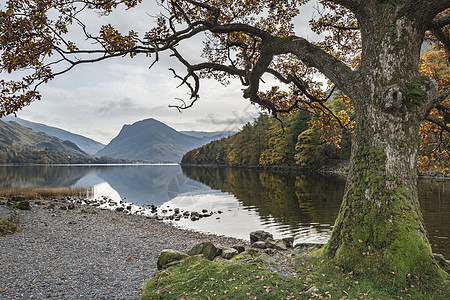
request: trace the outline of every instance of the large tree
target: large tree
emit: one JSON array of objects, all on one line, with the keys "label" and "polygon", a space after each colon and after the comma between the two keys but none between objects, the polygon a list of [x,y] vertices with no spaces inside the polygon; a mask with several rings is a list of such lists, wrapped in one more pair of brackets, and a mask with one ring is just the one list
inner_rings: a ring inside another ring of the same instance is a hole
[{"label": "large tree", "polygon": [[[296,109],[307,109],[318,115],[327,115],[331,124],[347,125],[325,105],[330,93],[323,92],[314,80],[317,71],[322,74],[342,93],[350,98],[356,114],[350,169],[344,199],[330,239],[322,253],[353,270],[375,270],[394,274],[398,280],[405,280],[413,275],[431,274],[444,276],[434,261],[419,207],[417,188],[417,160],[419,128],[432,109],[440,106],[450,93],[448,86],[439,90],[434,80],[419,74],[419,57],[424,38],[428,38],[445,50],[450,50],[448,0],[321,0],[316,19],[311,22],[313,29],[326,37],[319,43],[312,43],[295,33],[294,19],[308,0],[180,0],[160,0],[164,13],[157,18],[157,25],[141,35],[133,31],[123,34],[110,24],[104,24],[96,34],[83,21],[84,12],[94,10],[101,14],[114,14],[120,6],[139,7],[141,0],[9,0],[0,14],[0,45],[1,55],[0,68],[9,72],[25,70],[26,74],[20,81],[1,81],[1,116],[12,113],[40,97],[37,88],[43,83],[69,71],[78,65],[122,56],[149,55],[156,62],[162,52],[168,52],[187,69],[184,75],[171,70],[189,90],[191,99],[178,106],[180,110],[189,107],[198,99],[201,79],[211,77],[226,83],[230,76],[238,78],[246,88],[242,96],[274,113],[288,113]],[[202,55],[204,62],[193,64],[183,56],[181,47],[185,41],[203,33],[206,39]],[[275,86],[266,92],[260,91],[260,84],[268,75],[279,81],[284,87]],[[79,25],[89,43],[73,41],[67,32]],[[436,124],[442,122],[430,118]]]}]

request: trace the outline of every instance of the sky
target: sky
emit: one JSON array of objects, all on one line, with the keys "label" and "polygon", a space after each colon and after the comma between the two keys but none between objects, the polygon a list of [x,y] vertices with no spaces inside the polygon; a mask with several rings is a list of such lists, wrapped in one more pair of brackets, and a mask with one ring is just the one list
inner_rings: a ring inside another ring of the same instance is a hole
[{"label": "sky", "polygon": [[[242,97],[243,87],[237,79],[224,86],[213,80],[201,81],[200,98],[192,108],[180,112],[168,105],[180,104],[179,98],[190,100],[185,87],[176,88],[180,82],[168,69],[172,67],[182,70],[177,62],[164,55],[150,70],[153,59],[142,56],[132,58],[119,58],[88,65],[82,65],[42,86],[40,90],[43,100],[35,102],[18,112],[17,116],[23,119],[56,127],[91,138],[102,143],[106,144],[118,134],[124,124],[130,124],[143,119],[154,118],[179,131],[237,131],[245,124],[252,121],[261,110]],[[154,17],[160,9],[150,0],[146,0],[144,6],[104,17],[100,17],[93,13],[83,15],[85,22],[93,32],[103,23],[110,23],[116,25],[123,32],[133,29],[141,33],[154,26]],[[308,22],[314,10],[315,1],[311,1],[307,6],[303,7],[304,11],[296,20],[296,35],[317,41],[317,36],[309,30]],[[202,41],[200,36],[182,45],[181,53],[194,60],[200,61]],[[14,79],[16,75],[0,73],[0,79]],[[82,35],[75,30],[71,33],[74,39]],[[0,0],[0,9],[4,8],[5,0]]]}]

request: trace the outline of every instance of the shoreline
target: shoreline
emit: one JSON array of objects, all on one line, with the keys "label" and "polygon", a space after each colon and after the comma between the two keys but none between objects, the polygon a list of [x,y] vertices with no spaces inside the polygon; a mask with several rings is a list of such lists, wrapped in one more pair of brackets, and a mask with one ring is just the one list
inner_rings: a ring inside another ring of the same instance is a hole
[{"label": "shoreline", "polygon": [[[259,165],[241,166],[234,166],[211,164],[186,164],[180,163],[180,167],[192,167],[205,168],[224,169],[228,168],[242,170],[255,170],[262,171],[285,172],[290,172],[309,173],[322,174],[326,175],[329,174],[339,176],[347,177],[349,171],[345,168],[332,168],[324,167],[324,168],[315,170],[311,169],[307,169],[296,166],[263,166]],[[427,171],[427,173],[421,173],[417,174],[418,180],[425,180],[441,182],[450,182],[450,174],[446,174],[435,171]]]},{"label": "shoreline", "polygon": [[[146,282],[157,272],[156,263],[160,251],[167,248],[186,251],[198,243],[210,241],[219,246],[248,245],[246,241],[228,237],[202,233],[178,228],[172,225],[140,215],[131,215],[112,210],[100,209],[96,207],[74,203],[72,209],[67,208],[67,202],[51,200],[30,201],[33,210],[27,211],[18,210],[21,232],[0,236],[0,261],[0,271],[3,275],[0,279],[0,299],[23,299],[32,297],[36,299],[56,298],[75,299],[138,299]],[[15,210],[7,205],[0,205],[0,218],[6,218]]]}]

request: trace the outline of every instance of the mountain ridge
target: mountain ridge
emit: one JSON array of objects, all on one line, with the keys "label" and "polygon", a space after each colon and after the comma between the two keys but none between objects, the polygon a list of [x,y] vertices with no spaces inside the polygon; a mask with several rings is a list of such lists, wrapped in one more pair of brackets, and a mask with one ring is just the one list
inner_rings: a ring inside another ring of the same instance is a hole
[{"label": "mountain ridge", "polygon": [[180,132],[165,124],[153,118],[149,118],[130,124],[125,124],[117,136],[107,145],[94,155],[106,155],[115,158],[126,159],[134,161],[161,162],[180,162],[183,155],[188,151],[205,144],[216,138],[221,133],[199,133],[200,136],[209,134],[209,137],[198,137],[187,134]]},{"label": "mountain ridge", "polygon": [[72,142],[78,146],[81,150],[89,154],[93,155],[101,149],[105,147],[105,145],[92,139],[79,134],[76,134],[66,130],[60,128],[47,125],[46,124],[38,123],[11,116],[6,116],[0,120],[7,121],[12,121],[17,123],[22,126],[30,128],[36,132],[43,132],[50,136],[56,137],[62,140],[67,140]]}]

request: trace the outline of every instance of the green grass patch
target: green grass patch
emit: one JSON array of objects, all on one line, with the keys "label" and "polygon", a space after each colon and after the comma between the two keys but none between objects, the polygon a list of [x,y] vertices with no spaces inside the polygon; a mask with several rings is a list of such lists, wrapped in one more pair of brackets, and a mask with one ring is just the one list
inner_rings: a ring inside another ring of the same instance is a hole
[{"label": "green grass patch", "polygon": [[17,213],[13,213],[11,216],[6,219],[0,219],[0,235],[4,235],[9,233],[13,233],[21,231],[20,226],[19,228],[20,221],[19,221]]},{"label": "green grass patch", "polygon": [[419,278],[406,278],[404,286],[395,285],[381,273],[379,278],[366,278],[362,275],[358,276],[352,272],[346,272],[332,261],[318,258],[313,258],[312,260],[301,265],[299,269],[291,276],[283,277],[277,273],[268,271],[265,265],[256,258],[247,263],[241,260],[212,262],[205,259],[192,263],[188,259],[183,261],[178,265],[159,272],[147,283],[143,293],[141,299],[450,299],[449,282],[437,284],[421,282]]}]

